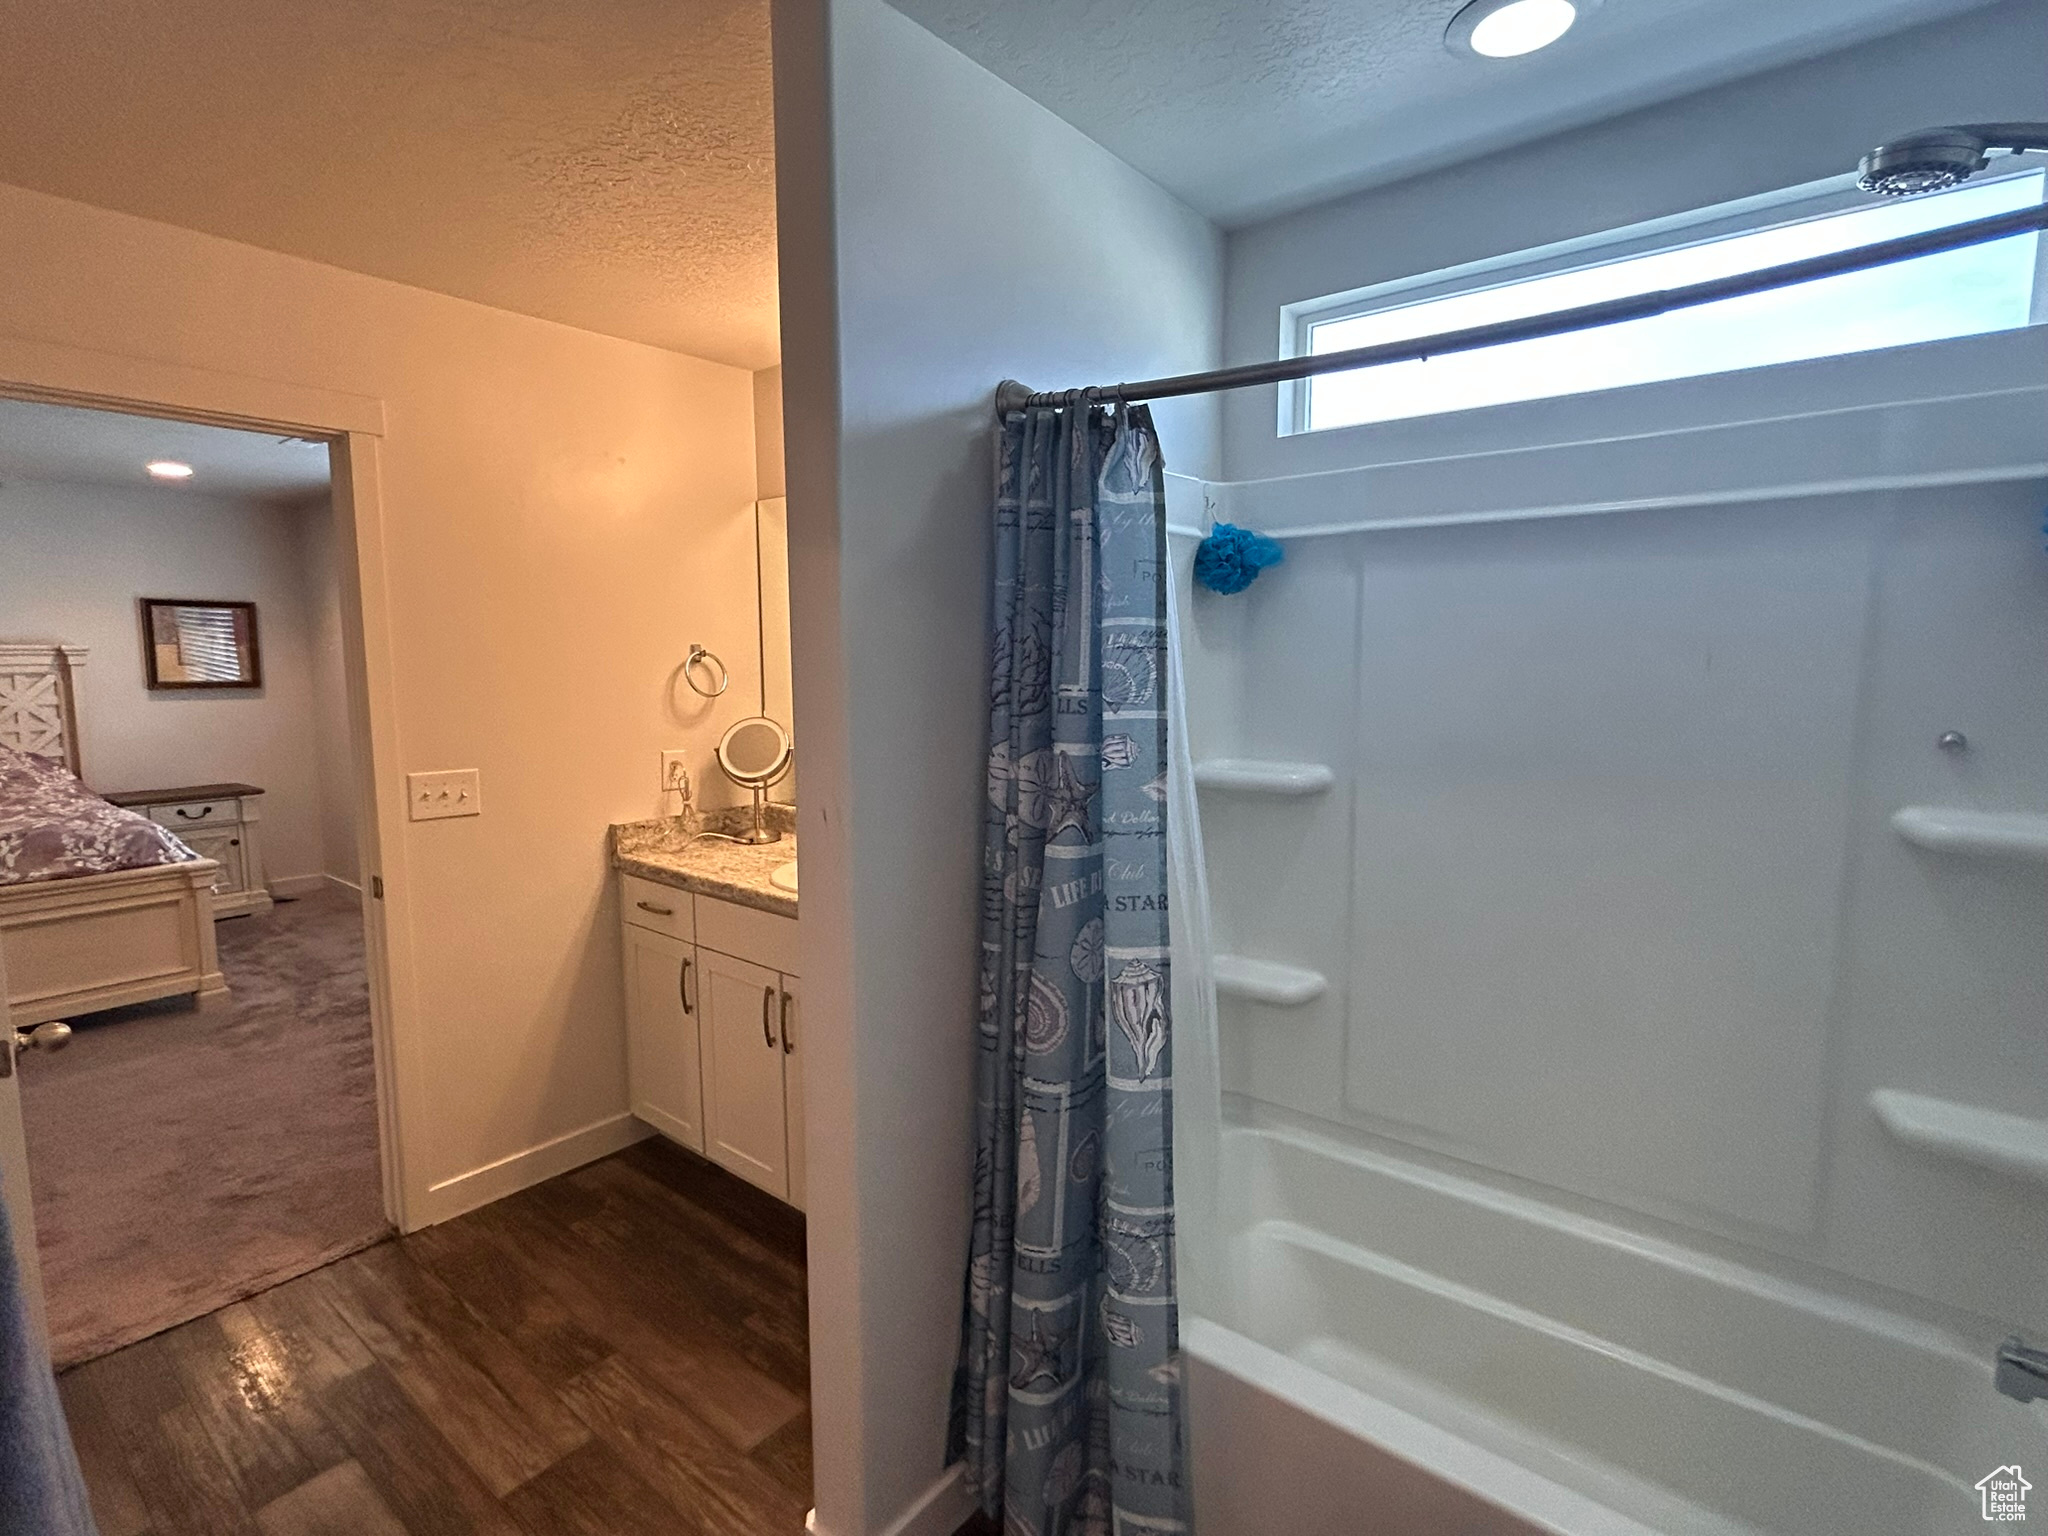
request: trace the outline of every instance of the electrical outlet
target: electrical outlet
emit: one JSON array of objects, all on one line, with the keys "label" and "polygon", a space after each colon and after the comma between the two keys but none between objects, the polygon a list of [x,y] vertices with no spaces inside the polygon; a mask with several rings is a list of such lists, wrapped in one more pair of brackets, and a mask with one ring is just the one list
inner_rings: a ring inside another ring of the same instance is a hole
[{"label": "electrical outlet", "polygon": [[480,815],[481,811],[480,777],[476,769],[410,773],[407,777],[409,818],[415,821]]},{"label": "electrical outlet", "polygon": [[660,753],[661,779],[660,787],[665,792],[679,792],[687,799],[690,793],[691,785],[687,752],[682,750],[666,750]]}]

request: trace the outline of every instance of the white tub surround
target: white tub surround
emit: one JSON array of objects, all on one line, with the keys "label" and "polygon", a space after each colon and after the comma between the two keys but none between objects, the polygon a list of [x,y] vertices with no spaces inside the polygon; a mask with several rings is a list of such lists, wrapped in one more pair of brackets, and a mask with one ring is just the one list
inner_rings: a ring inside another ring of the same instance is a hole
[{"label": "white tub surround", "polygon": [[[1986,1340],[1792,1277],[1490,1184],[1240,1104],[1225,1141],[1223,1199],[1243,1312],[1190,1330],[1189,1349],[1206,1368],[1235,1379],[1212,1390],[1227,1399],[1252,1389],[1280,1412],[1305,1414],[1374,1440],[1383,1452],[1498,1508],[1498,1521],[1446,1529],[1711,1536],[1925,1533],[1958,1524],[1976,1478],[2040,1438],[2048,1417],[1991,1392]],[[1268,1436],[1258,1453],[1303,1476],[1326,1477]]]},{"label": "white tub surround", "polygon": [[[1977,1523],[1977,1480],[2048,1442],[2048,1406],[2000,1396],[1992,1371],[2002,1341],[2048,1339],[2048,1074],[2041,1069],[2041,999],[2048,996],[2048,716],[2039,663],[2048,652],[2043,356],[2038,329],[1879,358],[1840,408],[1801,408],[1801,390],[1850,382],[1844,359],[1713,382],[1699,398],[1732,409],[1684,431],[1627,431],[1631,401],[1616,399],[1614,436],[1201,488],[1207,514],[1281,537],[1288,558],[1240,596],[1190,595],[1182,630],[1196,763],[1206,844],[1224,1098],[1212,1232],[1182,1232],[1205,1303],[1188,1329],[1203,1528],[1213,1536],[1281,1529],[1724,1536],[1921,1536]],[[1330,779],[1310,792],[1245,764],[1323,765]],[[1184,1094],[1177,1142],[1201,1166]]]}]

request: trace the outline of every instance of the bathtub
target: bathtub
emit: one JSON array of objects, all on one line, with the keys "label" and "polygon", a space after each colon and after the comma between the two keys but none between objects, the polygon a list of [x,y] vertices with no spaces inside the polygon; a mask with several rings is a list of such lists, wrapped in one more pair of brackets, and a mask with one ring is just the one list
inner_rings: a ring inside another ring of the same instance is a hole
[{"label": "bathtub", "polygon": [[1524,1196],[1243,1103],[1232,1106],[1220,1137],[1217,1251],[1227,1276],[1184,1321],[1198,1527],[1208,1536],[1290,1532],[1402,1536],[1650,1536],[1926,1536],[1980,1525],[1975,1481],[2029,1449],[2041,1460],[2048,1417],[1994,1394],[1985,1344],[1917,1318]]}]

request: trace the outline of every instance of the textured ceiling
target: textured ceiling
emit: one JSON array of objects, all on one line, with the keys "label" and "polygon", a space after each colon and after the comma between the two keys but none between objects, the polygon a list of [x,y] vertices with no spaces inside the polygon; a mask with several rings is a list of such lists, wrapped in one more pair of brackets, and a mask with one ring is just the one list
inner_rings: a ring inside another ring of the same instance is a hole
[{"label": "textured ceiling", "polygon": [[1213,218],[1233,226],[1449,163],[1985,3],[1981,0],[1607,0],[1556,47],[1520,60],[1493,61],[1451,55],[1441,40],[1460,0],[1156,0],[890,0],[902,11]]},{"label": "textured ceiling", "polygon": [[[187,492],[295,504],[326,491],[330,480],[326,444],[245,431],[79,408],[0,400],[0,483],[20,479],[129,488],[175,498]],[[145,464],[160,458],[191,464],[195,472],[188,481],[160,482],[146,474]]]},{"label": "textured ceiling", "polygon": [[283,5],[272,0],[0,0],[0,180],[499,306],[755,369],[778,357],[768,0],[331,0]]}]

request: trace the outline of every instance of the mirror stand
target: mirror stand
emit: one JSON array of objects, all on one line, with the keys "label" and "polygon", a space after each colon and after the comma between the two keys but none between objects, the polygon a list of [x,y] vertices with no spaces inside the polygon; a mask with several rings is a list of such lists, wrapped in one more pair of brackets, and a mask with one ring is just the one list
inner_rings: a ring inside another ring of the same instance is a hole
[{"label": "mirror stand", "polygon": [[750,845],[764,845],[782,841],[782,832],[767,828],[765,822],[766,786],[757,782],[751,786],[753,799],[752,816],[752,826],[750,830],[735,837],[736,841]]}]

